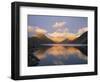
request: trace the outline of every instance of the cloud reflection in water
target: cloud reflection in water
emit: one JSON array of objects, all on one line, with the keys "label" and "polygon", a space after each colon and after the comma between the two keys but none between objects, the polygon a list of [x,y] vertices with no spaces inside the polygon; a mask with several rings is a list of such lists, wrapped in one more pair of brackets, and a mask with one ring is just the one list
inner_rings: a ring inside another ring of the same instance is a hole
[{"label": "cloud reflection in water", "polygon": [[[78,48],[71,46],[70,47],[66,46],[67,47],[57,44],[55,45],[43,48],[38,49],[35,51],[34,51],[32,55],[33,55],[39,60],[35,62],[38,62],[36,66],[41,66],[56,65],[67,65],[82,64],[87,64],[87,55],[80,50],[80,48]],[[87,47],[82,46],[80,47],[85,47],[83,49]],[[35,65],[31,65],[29,66],[33,66]],[[29,61],[31,61],[30,59]],[[34,60],[34,57],[33,58]]]}]

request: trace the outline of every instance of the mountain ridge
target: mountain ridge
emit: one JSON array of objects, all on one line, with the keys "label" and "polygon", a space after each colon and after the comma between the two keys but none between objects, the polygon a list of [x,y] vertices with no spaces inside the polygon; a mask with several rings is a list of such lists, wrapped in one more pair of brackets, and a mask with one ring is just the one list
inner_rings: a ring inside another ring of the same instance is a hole
[{"label": "mountain ridge", "polygon": [[[41,37],[28,37],[28,46],[32,48],[32,47],[42,44],[55,44],[57,43],[53,41],[43,34],[42,33]],[[72,41],[70,41],[67,39],[63,41],[58,43],[59,44],[87,44],[87,38],[88,40],[87,36],[88,32],[83,33],[80,37],[79,37]]]}]

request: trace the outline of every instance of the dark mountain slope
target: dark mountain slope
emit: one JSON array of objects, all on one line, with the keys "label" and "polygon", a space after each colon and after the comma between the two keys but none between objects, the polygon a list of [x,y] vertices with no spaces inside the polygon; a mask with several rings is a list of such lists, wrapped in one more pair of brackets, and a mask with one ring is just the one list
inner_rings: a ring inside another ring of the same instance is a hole
[{"label": "dark mountain slope", "polygon": [[73,42],[72,40],[72,43],[81,44],[87,44],[88,38],[88,32],[83,33],[80,37],[76,38]]},{"label": "dark mountain slope", "polygon": [[29,37],[28,40],[28,47],[30,48],[34,48],[34,47],[39,45],[42,44],[49,44],[54,43],[54,42],[44,35],[41,35],[41,37]]}]

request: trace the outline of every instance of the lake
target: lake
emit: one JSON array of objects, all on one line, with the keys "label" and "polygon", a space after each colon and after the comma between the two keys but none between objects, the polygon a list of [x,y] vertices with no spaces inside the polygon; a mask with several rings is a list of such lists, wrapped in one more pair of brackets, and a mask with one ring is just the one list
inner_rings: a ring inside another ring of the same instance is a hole
[{"label": "lake", "polygon": [[34,47],[36,48],[29,49],[28,54],[28,65],[29,67],[36,66],[46,66],[61,65],[75,65],[80,64],[84,65],[82,64],[87,64],[88,62],[87,63],[88,59],[87,61],[88,57],[87,50],[87,45],[85,44],[41,44],[41,46],[39,47]]}]

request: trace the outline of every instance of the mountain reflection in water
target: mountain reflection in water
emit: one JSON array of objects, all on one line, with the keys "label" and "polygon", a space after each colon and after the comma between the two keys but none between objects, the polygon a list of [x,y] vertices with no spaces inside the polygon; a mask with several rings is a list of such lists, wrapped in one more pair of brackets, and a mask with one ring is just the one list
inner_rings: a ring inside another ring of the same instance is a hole
[{"label": "mountain reflection in water", "polygon": [[87,64],[87,46],[81,46],[83,45],[79,46],[65,46],[57,44],[49,46],[47,45],[42,45],[42,47],[38,48],[33,48],[30,52],[29,50],[28,59],[28,66],[41,66],[56,65],[68,65],[83,64]]}]

